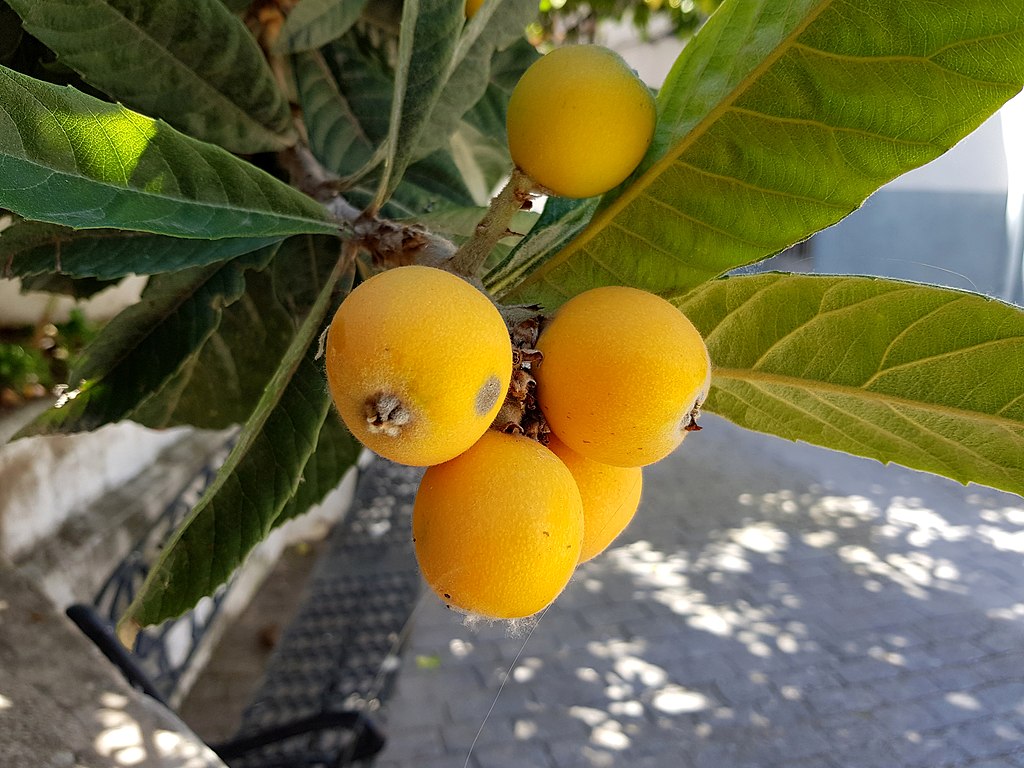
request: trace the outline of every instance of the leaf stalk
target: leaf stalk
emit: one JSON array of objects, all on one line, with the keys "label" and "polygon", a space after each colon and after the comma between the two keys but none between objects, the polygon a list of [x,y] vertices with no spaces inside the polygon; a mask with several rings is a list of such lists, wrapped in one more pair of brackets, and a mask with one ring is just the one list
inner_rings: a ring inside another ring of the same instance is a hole
[{"label": "leaf stalk", "polygon": [[497,196],[493,198],[487,212],[477,226],[474,235],[459,248],[449,261],[446,268],[453,272],[468,277],[475,277],[498,242],[509,234],[509,225],[515,213],[522,209],[524,203],[529,199],[538,185],[526,173],[518,168],[514,168],[507,183]]}]

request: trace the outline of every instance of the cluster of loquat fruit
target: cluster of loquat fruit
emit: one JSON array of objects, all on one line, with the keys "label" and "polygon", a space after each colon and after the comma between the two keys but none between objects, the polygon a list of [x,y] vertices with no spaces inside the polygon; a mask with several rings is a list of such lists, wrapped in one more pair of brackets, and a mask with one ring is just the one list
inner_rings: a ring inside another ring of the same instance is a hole
[{"label": "cluster of loquat fruit", "polygon": [[[468,613],[502,620],[531,616],[551,603],[569,581],[577,565],[602,552],[633,518],[641,497],[641,468],[669,455],[692,429],[710,382],[710,360],[700,333],[675,306],[653,294],[625,286],[596,287],[569,300],[549,319],[526,307],[498,308],[488,296],[464,278],[439,268],[411,264],[382,271],[357,286],[340,305],[326,336],[326,374],[335,405],[348,430],[370,450],[399,463],[426,467],[414,504],[412,532],[417,559],[426,582],[447,604]],[[636,167],[652,139],[655,109],[649,91],[617,55],[595,45],[556,49],[529,68],[512,94],[507,116],[512,161],[543,191],[575,198],[599,194],[622,182]],[[626,127],[608,131],[608,119]]]}]

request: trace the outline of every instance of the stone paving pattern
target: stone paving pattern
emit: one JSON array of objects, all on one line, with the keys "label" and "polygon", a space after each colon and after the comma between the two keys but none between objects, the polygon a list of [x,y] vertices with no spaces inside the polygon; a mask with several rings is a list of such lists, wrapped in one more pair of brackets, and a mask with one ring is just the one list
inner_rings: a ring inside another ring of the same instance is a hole
[{"label": "stone paving pattern", "polygon": [[570,585],[534,626],[470,625],[428,593],[418,603],[396,684],[380,715],[390,739],[375,768],[670,768],[865,768],[924,767],[1023,768],[1024,755],[1024,499],[747,432],[707,416],[702,430],[673,456],[648,470],[639,516],[610,550],[580,568]]}]

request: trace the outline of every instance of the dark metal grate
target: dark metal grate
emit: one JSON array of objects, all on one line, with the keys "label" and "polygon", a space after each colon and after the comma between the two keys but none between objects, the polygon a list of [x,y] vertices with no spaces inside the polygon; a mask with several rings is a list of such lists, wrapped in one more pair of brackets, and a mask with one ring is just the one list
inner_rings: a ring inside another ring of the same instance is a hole
[{"label": "dark metal grate", "polygon": [[[378,459],[360,478],[352,508],[332,534],[326,550],[317,563],[299,611],[284,632],[270,660],[258,690],[243,715],[238,735],[243,737],[308,715],[349,710],[373,713],[390,689],[404,630],[422,588],[411,541],[412,503],[422,470],[391,464]],[[346,764],[354,733],[337,730],[291,737],[231,761],[232,768],[324,768]]]}]

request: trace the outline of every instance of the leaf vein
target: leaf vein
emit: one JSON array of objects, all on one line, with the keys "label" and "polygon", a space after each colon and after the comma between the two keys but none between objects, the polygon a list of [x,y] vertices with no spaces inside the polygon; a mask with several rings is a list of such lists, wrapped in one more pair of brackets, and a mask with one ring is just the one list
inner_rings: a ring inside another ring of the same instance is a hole
[{"label": "leaf vein", "polygon": [[1002,346],[1007,344],[1016,345],[1024,340],[1024,336],[1010,336],[996,339],[989,339],[956,349],[925,356],[880,370],[873,375],[862,385],[866,388],[872,386],[876,381],[893,372],[915,367],[924,364],[965,355],[993,346]]},{"label": "leaf vein", "polygon": [[[656,205],[672,212],[680,217],[690,221],[699,226],[735,241],[759,249],[773,249],[777,247],[776,243],[769,244],[761,243],[737,236],[729,231],[713,225],[671,204],[657,198],[645,189],[642,196]],[[609,224],[619,224],[614,219]]]},{"label": "leaf vein", "polygon": [[[785,333],[768,346],[750,367],[755,369],[762,365],[770,354],[787,342],[796,334],[825,317],[856,311],[864,304],[871,302],[878,297],[870,296],[860,299],[853,303],[847,304],[826,310],[821,309],[827,296],[827,292],[823,292],[820,298],[818,309],[805,320]],[[914,286],[909,286],[886,294],[892,296],[916,290]],[[801,279],[797,276],[793,276],[791,280],[795,281]]]},{"label": "leaf vein", "polygon": [[915,147],[925,147],[945,151],[946,148],[935,142],[931,141],[904,139],[862,129],[833,125],[820,120],[806,118],[775,115],[747,108],[730,105],[727,110],[772,122],[820,128],[830,132],[850,134],[878,141],[888,142],[892,144]]},{"label": "leaf vein", "polygon": [[818,197],[797,194],[755,184],[743,180],[738,177],[714,172],[700,167],[692,163],[680,159],[675,165],[689,168],[705,177],[717,179],[759,192],[776,197],[817,204],[843,211],[848,211],[848,206],[828,201]]}]

